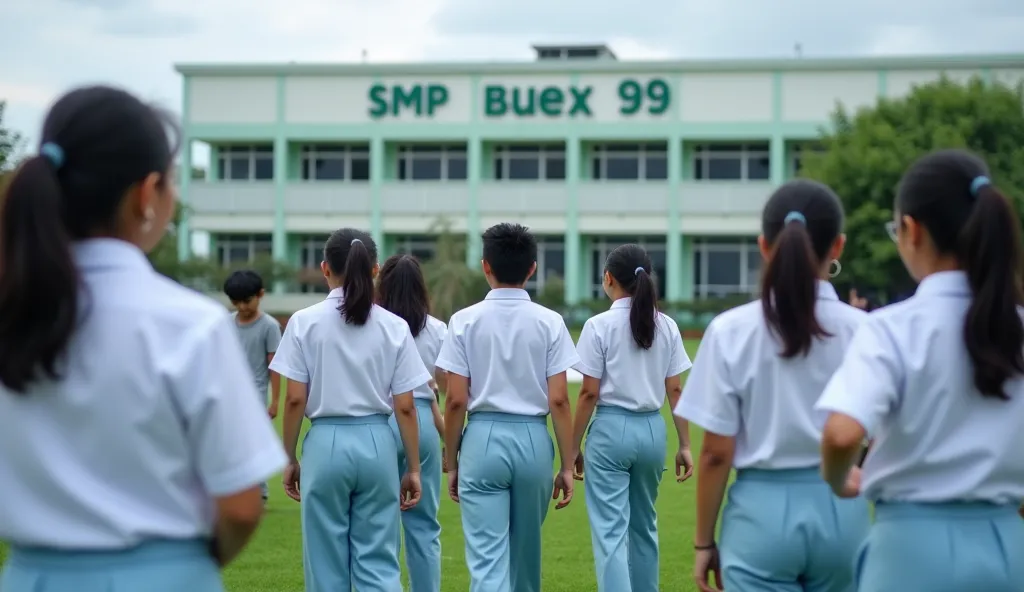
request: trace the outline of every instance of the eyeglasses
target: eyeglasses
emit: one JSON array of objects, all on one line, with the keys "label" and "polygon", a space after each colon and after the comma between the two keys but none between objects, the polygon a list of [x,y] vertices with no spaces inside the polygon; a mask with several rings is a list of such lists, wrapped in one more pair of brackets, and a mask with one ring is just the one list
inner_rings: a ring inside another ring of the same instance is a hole
[{"label": "eyeglasses", "polygon": [[897,229],[897,223],[894,221],[887,221],[884,226],[887,233],[890,238],[893,242],[897,242],[898,238]]}]

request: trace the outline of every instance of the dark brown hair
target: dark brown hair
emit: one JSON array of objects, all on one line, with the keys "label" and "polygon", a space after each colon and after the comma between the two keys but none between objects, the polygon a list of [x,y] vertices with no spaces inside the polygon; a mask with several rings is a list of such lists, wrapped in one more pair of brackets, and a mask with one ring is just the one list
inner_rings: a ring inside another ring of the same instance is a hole
[{"label": "dark brown hair", "polygon": [[618,247],[609,254],[604,268],[631,297],[629,317],[631,331],[634,342],[642,349],[650,349],[653,344],[656,330],[657,312],[657,292],[655,280],[652,274],[652,262],[646,250],[635,244],[626,244]]},{"label": "dark brown hair", "polygon": [[407,254],[399,254],[388,258],[381,267],[378,275],[377,304],[400,317],[406,321],[414,338],[425,328],[430,306],[426,285],[419,262],[415,257]]},{"label": "dark brown hair", "polygon": [[346,323],[362,326],[367,322],[374,302],[373,268],[377,260],[377,249],[376,244],[368,233],[350,228],[342,228],[331,234],[325,244],[324,258],[332,272],[342,278],[344,299],[338,308]]}]

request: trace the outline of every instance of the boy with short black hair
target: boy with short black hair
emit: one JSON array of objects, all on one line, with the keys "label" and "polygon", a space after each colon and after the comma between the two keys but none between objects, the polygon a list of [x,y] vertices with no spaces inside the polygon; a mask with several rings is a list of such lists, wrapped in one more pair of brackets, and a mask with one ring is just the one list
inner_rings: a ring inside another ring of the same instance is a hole
[{"label": "boy with short black hair", "polygon": [[[564,493],[556,509],[567,506],[573,495],[572,419],[567,391],[566,371],[580,361],[561,315],[532,302],[523,286],[536,270],[537,242],[528,229],[518,224],[505,223],[490,227],[483,235],[483,270],[492,289],[483,301],[453,314],[436,366],[448,372],[445,423],[445,437],[450,496],[461,505],[467,560],[473,589],[541,590],[541,529],[553,493]],[[550,412],[562,465],[552,484],[553,449],[547,427],[547,416]],[[469,413],[469,423],[463,432],[465,414]]]},{"label": "boy with short black hair", "polygon": [[[280,386],[280,375],[269,370],[269,365],[281,340],[282,332],[280,324],[274,317],[261,311],[260,305],[265,292],[262,279],[256,272],[249,270],[234,271],[225,281],[223,290],[236,310],[233,316],[238,334],[254,377],[258,391],[265,397],[263,403],[267,404],[266,395],[270,388],[270,401],[267,408],[271,419],[276,418],[279,406]],[[269,498],[269,488],[265,482],[261,487],[264,503]]]}]

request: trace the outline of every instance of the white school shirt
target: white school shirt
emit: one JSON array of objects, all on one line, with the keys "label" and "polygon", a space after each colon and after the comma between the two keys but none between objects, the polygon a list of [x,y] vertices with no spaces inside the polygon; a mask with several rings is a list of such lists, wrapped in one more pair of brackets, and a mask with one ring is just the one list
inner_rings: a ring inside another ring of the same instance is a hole
[{"label": "white school shirt", "polygon": [[1019,503],[1024,497],[1024,381],[1019,375],[1003,385],[1010,401],[982,396],[973,385],[973,367],[963,337],[965,317],[972,297],[965,273],[941,272],[925,277],[912,298],[873,312],[857,333],[839,370],[828,384],[817,406],[820,410],[845,414],[859,422],[874,440],[863,468],[862,492],[870,500],[919,502],[986,501],[997,503]]},{"label": "white school shirt", "polygon": [[503,288],[491,290],[483,301],[455,313],[450,319],[447,336],[435,365],[445,370],[471,379],[468,412],[497,412],[533,416],[547,415],[549,411],[547,379],[571,368],[579,362],[573,343],[563,319],[558,313],[532,302],[527,291],[520,289]]},{"label": "white school shirt", "polygon": [[[428,315],[425,326],[414,339],[417,350],[424,365],[432,378],[435,367],[435,363],[447,333],[447,326],[441,321]],[[435,400],[434,391],[430,388],[429,381],[416,387],[413,392],[415,398],[420,399]]]},{"label": "white school shirt", "polygon": [[613,302],[609,310],[593,317],[585,323],[577,344],[577,352],[581,361],[574,368],[581,373],[600,380],[598,404],[616,406],[631,411],[642,412],[659,410],[666,396],[665,379],[682,374],[691,367],[691,362],[685,351],[678,325],[665,314],[651,312],[657,316],[654,340],[650,349],[641,349],[633,339],[629,322],[631,298],[622,298]]},{"label": "white school shirt", "polygon": [[210,537],[214,523],[214,498],[235,494],[260,484],[284,467],[285,453],[259,396],[229,313],[223,306],[154,272],[143,253],[128,243],[111,239],[93,239],[74,245],[73,254],[83,282],[80,304],[85,313],[66,350],[62,380],[32,382],[25,397],[0,388],[0,539],[16,545],[82,550],[124,549],[153,538],[186,539]]},{"label": "white school shirt", "polygon": [[814,339],[808,355],[786,359],[781,357],[782,343],[765,322],[760,301],[751,302],[718,315],[709,326],[701,342],[675,414],[713,433],[737,438],[733,464],[736,468],[777,469],[809,468],[820,465],[820,442],[825,416],[814,411],[814,405],[834,372],[838,368],[858,326],[866,317],[866,313],[840,301],[832,284],[819,280],[815,314],[819,324],[832,336]]},{"label": "white school shirt", "polygon": [[430,375],[421,360],[406,320],[374,304],[366,323],[361,326],[346,323],[338,309],[343,299],[343,290],[337,287],[321,302],[296,312],[289,320],[277,351],[270,365],[270,369],[293,381],[307,384],[308,394],[306,416],[312,419],[320,417],[355,417],[393,413],[393,396],[410,392],[429,381]]}]

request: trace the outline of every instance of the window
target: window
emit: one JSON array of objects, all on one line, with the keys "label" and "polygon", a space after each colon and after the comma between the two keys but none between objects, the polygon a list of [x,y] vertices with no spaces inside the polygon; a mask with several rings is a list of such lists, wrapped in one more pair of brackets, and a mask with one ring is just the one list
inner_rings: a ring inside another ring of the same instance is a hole
[{"label": "window", "polygon": [[696,145],[693,156],[693,178],[697,180],[770,180],[770,159],[769,144],[712,144]]},{"label": "window", "polygon": [[224,234],[213,237],[216,247],[214,255],[214,262],[224,267],[230,267],[251,264],[259,258],[272,257],[272,239],[270,234]]},{"label": "window", "polygon": [[790,148],[789,169],[788,173],[790,177],[799,177],[802,170],[802,163],[804,158],[807,153],[816,152],[821,152],[823,149],[819,145],[808,143],[806,144],[795,144]]},{"label": "window", "polygon": [[520,145],[496,146],[494,153],[494,179],[509,181],[532,180],[565,180],[565,152],[563,147],[559,145],[531,146]]},{"label": "window", "polygon": [[598,57],[599,53],[598,48],[568,48],[566,54],[568,58],[593,58]]},{"label": "window", "polygon": [[301,152],[301,180],[340,181],[344,180],[353,181],[368,181],[370,176],[369,155],[369,146],[323,145],[303,145]]},{"label": "window", "polygon": [[274,163],[273,147],[269,145],[250,145],[246,146],[227,146],[219,148],[218,157],[218,180],[243,181],[257,180],[261,181],[273,179]]},{"label": "window", "polygon": [[429,261],[435,257],[437,250],[437,241],[436,237],[427,235],[396,236],[394,244],[396,254],[409,254],[417,258],[421,262],[425,262]]},{"label": "window", "polygon": [[439,146],[418,145],[414,146],[400,146],[398,157],[398,179],[419,181],[426,180],[465,180],[467,176],[467,161],[466,148],[462,146]]},{"label": "window", "polygon": [[756,294],[758,290],[762,258],[755,239],[739,238],[715,239],[697,239],[694,248],[694,283],[696,295],[700,298],[719,297],[741,294]]},{"label": "window", "polygon": [[594,146],[592,150],[592,180],[667,180],[667,146],[663,144],[608,144]]},{"label": "window", "polygon": [[603,285],[603,278],[605,263],[609,253],[620,245],[632,243],[642,246],[651,258],[659,299],[665,299],[665,279],[667,271],[667,254],[665,238],[661,236],[657,237],[636,237],[624,236],[622,237],[595,237],[591,242],[591,264],[593,281],[591,291],[591,297],[595,299],[604,298]]},{"label": "window", "polygon": [[323,260],[324,245],[328,239],[328,235],[309,235],[300,237],[299,244],[299,291],[303,293],[328,293],[329,291],[321,272],[320,265]]},{"label": "window", "polygon": [[564,239],[560,237],[538,237],[537,269],[535,273],[528,281],[525,286],[526,290],[534,297],[542,293],[548,281],[554,278],[564,279],[565,267],[565,258]]}]

